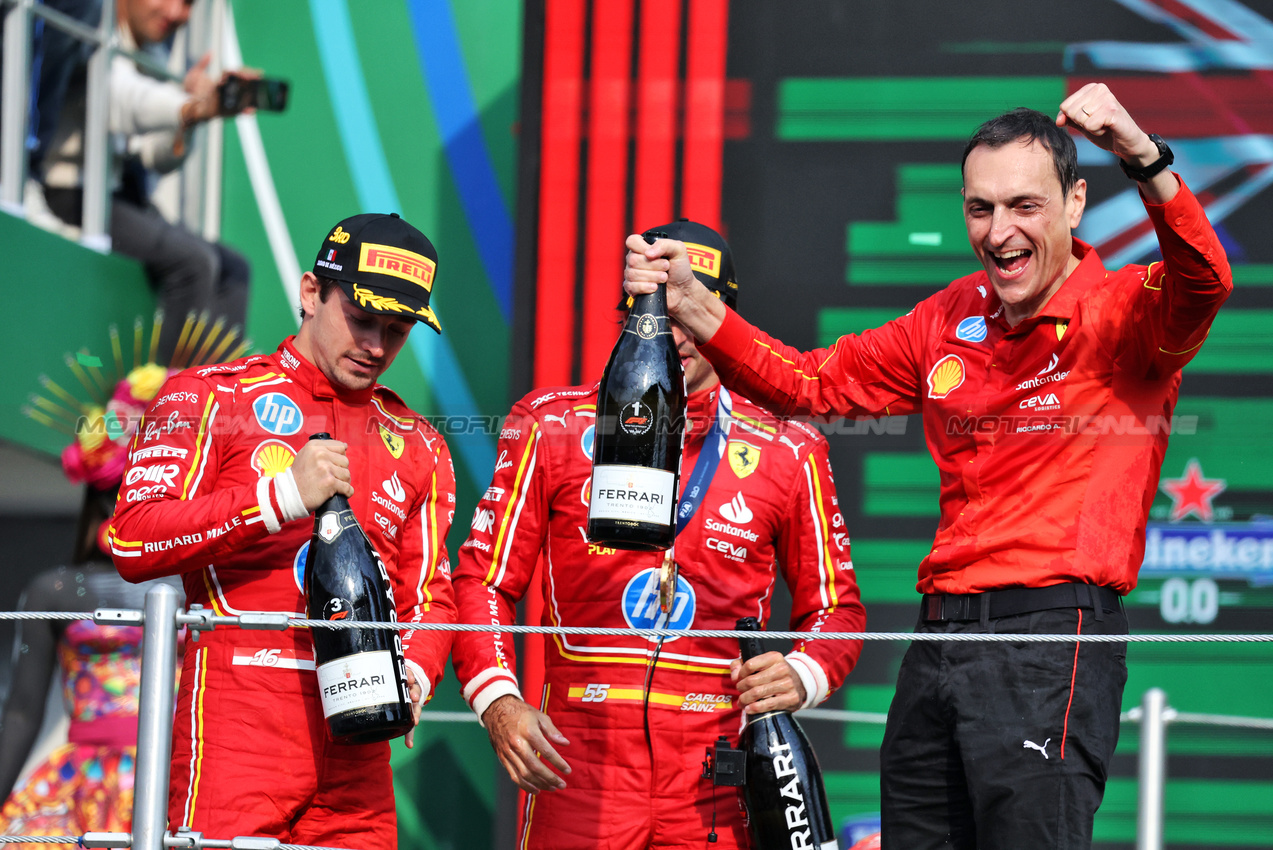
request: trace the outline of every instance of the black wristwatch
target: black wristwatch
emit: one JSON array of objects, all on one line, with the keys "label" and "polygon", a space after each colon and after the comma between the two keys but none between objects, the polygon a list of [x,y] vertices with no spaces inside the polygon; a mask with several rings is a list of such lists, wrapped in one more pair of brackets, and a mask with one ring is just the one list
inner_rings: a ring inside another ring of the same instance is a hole
[{"label": "black wristwatch", "polygon": [[1119,166],[1128,177],[1139,182],[1147,182],[1174,162],[1174,155],[1167,143],[1158,134],[1149,134],[1149,138],[1157,147],[1160,156],[1154,161],[1143,168],[1137,168],[1130,165],[1122,158],[1118,158]]}]

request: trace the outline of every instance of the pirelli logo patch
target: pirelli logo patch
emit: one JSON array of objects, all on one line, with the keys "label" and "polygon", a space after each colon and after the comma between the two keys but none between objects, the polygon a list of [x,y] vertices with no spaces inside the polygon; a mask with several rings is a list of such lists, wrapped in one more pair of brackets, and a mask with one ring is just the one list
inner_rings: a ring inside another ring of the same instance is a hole
[{"label": "pirelli logo patch", "polygon": [[417,284],[427,291],[431,290],[437,264],[428,258],[418,254],[389,246],[365,242],[361,247],[358,270],[388,275]]},{"label": "pirelli logo patch", "polygon": [[685,243],[688,255],[692,269],[703,272],[715,278],[720,277],[721,259],[721,252],[716,249],[693,243]]}]

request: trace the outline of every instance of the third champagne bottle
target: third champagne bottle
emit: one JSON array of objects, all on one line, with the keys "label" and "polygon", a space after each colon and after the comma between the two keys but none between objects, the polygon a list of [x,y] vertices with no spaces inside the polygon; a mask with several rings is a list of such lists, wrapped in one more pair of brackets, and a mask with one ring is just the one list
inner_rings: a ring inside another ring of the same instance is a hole
[{"label": "third champagne bottle", "polygon": [[[748,715],[740,746],[746,757],[744,793],[751,833],[757,850],[788,850],[794,846],[817,850],[839,850],[832,826],[821,773],[816,757],[802,729],[789,711],[772,711],[757,715]],[[759,637],[739,638],[742,661],[753,658],[761,653]],[[735,624],[738,631],[761,631],[756,618],[742,618]]]},{"label": "third champagne bottle", "polygon": [[[682,447],[686,401],[684,374],[667,315],[666,287],[660,286],[655,292],[634,298],[624,325],[601,380],[598,395],[587,535],[590,542],[631,550],[660,550],[670,548],[675,536],[674,511]],[[652,243],[659,233],[645,236]]]},{"label": "third champagne bottle", "polygon": [[[366,743],[399,737],[413,726],[403,649],[397,630],[315,628],[311,631],[323,710],[331,739],[343,743]],[[351,622],[396,622],[396,611],[388,571],[353,514],[348,498],[336,492],[316,510],[314,529],[306,557],[304,581],[308,619]],[[310,439],[331,439],[326,433],[312,435]]]}]

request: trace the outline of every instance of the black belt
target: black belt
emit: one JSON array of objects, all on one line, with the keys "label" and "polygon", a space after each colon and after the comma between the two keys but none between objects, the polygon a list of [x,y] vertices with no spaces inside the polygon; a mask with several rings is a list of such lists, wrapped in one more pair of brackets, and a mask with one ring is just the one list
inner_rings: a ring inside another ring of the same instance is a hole
[{"label": "black belt", "polygon": [[1111,587],[1072,583],[1035,588],[1015,588],[964,595],[925,594],[921,606],[921,618],[927,622],[978,620],[1011,616],[1058,608],[1086,608],[1095,610],[1100,620],[1100,608],[1113,612],[1121,611],[1121,596]]}]

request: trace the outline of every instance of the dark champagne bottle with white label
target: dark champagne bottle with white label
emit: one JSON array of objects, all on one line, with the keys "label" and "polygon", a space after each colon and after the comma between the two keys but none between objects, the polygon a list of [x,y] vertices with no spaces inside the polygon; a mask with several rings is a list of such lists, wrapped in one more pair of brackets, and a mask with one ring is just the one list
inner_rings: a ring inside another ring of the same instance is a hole
[{"label": "dark champagne bottle with white label", "polygon": [[[311,628],[320,694],[330,738],[339,743],[366,743],[387,740],[403,735],[413,726],[404,655],[399,633],[393,630]],[[346,496],[336,493],[316,510],[314,529],[306,557],[304,584],[308,619],[351,622],[397,622],[391,583],[383,562],[356,519]],[[331,439],[326,433],[312,435],[310,439]]]},{"label": "dark champagne bottle with white label", "polygon": [[[833,829],[820,768],[813,750],[801,727],[789,711],[773,711],[758,715],[748,715],[740,744],[746,759],[744,795],[752,837],[757,850],[788,850],[793,847],[806,847],[818,850],[838,850],[838,843]],[[743,661],[761,654],[759,637],[741,637],[739,641]],[[737,620],[736,630],[761,632],[759,622],[753,617]]]},{"label": "dark champagne bottle with white label", "polygon": [[[666,287],[660,286],[654,293],[634,297],[629,313],[606,367],[598,391],[587,535],[590,542],[628,550],[656,551],[670,548],[676,535],[674,512],[680,466],[687,396],[683,371],[667,314]],[[653,243],[655,233],[646,236]]]}]

